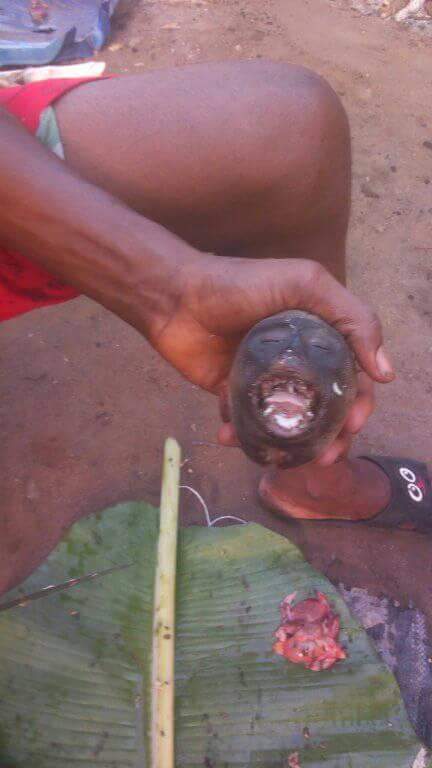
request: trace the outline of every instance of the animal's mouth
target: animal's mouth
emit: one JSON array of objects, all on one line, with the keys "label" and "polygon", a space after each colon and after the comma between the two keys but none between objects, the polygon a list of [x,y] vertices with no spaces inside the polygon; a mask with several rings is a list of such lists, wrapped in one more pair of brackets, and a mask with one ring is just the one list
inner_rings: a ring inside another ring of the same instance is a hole
[{"label": "animal's mouth", "polygon": [[259,405],[261,416],[265,423],[267,430],[281,437],[293,437],[301,434],[307,430],[313,421],[317,412],[318,400],[316,389],[311,383],[305,381],[293,373],[282,378],[276,377],[261,380],[260,384]]}]

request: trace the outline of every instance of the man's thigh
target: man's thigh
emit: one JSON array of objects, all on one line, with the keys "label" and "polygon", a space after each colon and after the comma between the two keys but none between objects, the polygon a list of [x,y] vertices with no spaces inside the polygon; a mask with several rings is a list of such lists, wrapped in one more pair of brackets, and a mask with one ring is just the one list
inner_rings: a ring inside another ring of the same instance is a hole
[{"label": "man's thigh", "polygon": [[[323,173],[323,164],[330,164],[329,150],[323,143],[329,133],[327,115],[342,111],[331,89],[318,77],[303,68],[270,62],[237,62],[198,65],[106,80],[85,84],[66,95],[57,103],[56,110],[67,161],[83,175],[111,192],[148,217],[160,222],[199,248],[221,252],[235,253],[254,246],[258,252],[272,240],[286,250],[287,232],[292,238],[294,254],[296,240],[309,231],[308,220],[319,215],[320,205],[340,206]],[[333,160],[331,175],[346,189],[347,162],[343,146],[335,134],[334,141],[342,160]],[[317,190],[316,180],[321,175],[323,188]]]}]

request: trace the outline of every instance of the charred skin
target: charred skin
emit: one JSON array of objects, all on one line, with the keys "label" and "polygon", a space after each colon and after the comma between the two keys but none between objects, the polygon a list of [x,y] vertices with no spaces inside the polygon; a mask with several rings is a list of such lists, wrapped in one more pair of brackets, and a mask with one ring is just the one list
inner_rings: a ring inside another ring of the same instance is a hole
[{"label": "charred skin", "polygon": [[251,459],[260,464],[274,463],[286,468],[299,466],[314,460],[339,433],[356,393],[356,379],[354,358],[342,335],[320,318],[301,311],[287,311],[265,319],[253,327],[240,344],[230,373],[229,400],[231,415],[242,448]]}]

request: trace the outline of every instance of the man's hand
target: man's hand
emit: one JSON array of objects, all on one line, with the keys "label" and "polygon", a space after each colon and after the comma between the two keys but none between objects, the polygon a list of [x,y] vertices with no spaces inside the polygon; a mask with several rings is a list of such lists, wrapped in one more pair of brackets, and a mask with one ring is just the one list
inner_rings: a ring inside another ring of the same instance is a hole
[{"label": "man's hand", "polygon": [[[238,343],[247,331],[257,322],[265,317],[287,309],[302,309],[320,316],[342,333],[350,344],[363,371],[358,378],[358,395],[339,437],[320,459],[320,463],[329,464],[347,453],[353,435],[360,430],[373,410],[373,380],[384,383],[394,379],[394,373],[382,346],[382,334],[379,320],[371,310],[334,279],[323,267],[312,261],[292,259],[263,261],[203,256],[190,265],[186,273],[179,272],[180,292],[175,310],[149,339],[154,347],[189,380],[214,393],[220,393],[224,387]],[[219,439],[225,445],[237,445],[233,426],[228,422],[221,428]]]}]

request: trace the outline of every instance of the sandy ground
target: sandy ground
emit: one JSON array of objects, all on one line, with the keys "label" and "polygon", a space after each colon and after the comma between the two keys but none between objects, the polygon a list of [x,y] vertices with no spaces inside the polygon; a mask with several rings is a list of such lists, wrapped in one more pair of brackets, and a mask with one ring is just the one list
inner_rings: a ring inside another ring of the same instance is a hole
[{"label": "sandy ground", "polygon": [[[255,494],[257,471],[238,451],[224,450],[214,444],[218,420],[215,400],[186,383],[161,360],[134,331],[89,300],[80,299],[58,308],[33,313],[0,326],[2,373],[0,384],[2,539],[15,520],[23,520],[50,544],[50,520],[97,511],[124,499],[141,498],[157,503],[162,442],[169,433],[180,439],[184,450],[183,480],[198,489],[206,499],[213,515],[230,513],[261,521],[300,542],[310,560],[334,578],[342,573],[346,582],[368,584],[404,599],[414,596],[432,617],[431,570],[429,540],[411,533],[375,532],[365,526],[322,524],[286,525],[259,510]],[[398,380],[380,392],[377,411],[355,449],[430,459],[432,339],[432,242],[431,238],[432,166],[430,98],[432,79],[430,38],[424,33],[354,11],[342,0],[213,0],[175,0],[148,2],[137,0],[120,9],[109,50],[100,55],[112,71],[127,72],[211,60],[266,57],[308,65],[327,77],[343,100],[351,120],[354,150],[354,201],[349,244],[350,286],[379,309],[398,372]],[[197,502],[184,495],[182,507],[184,523],[203,522]]]}]

